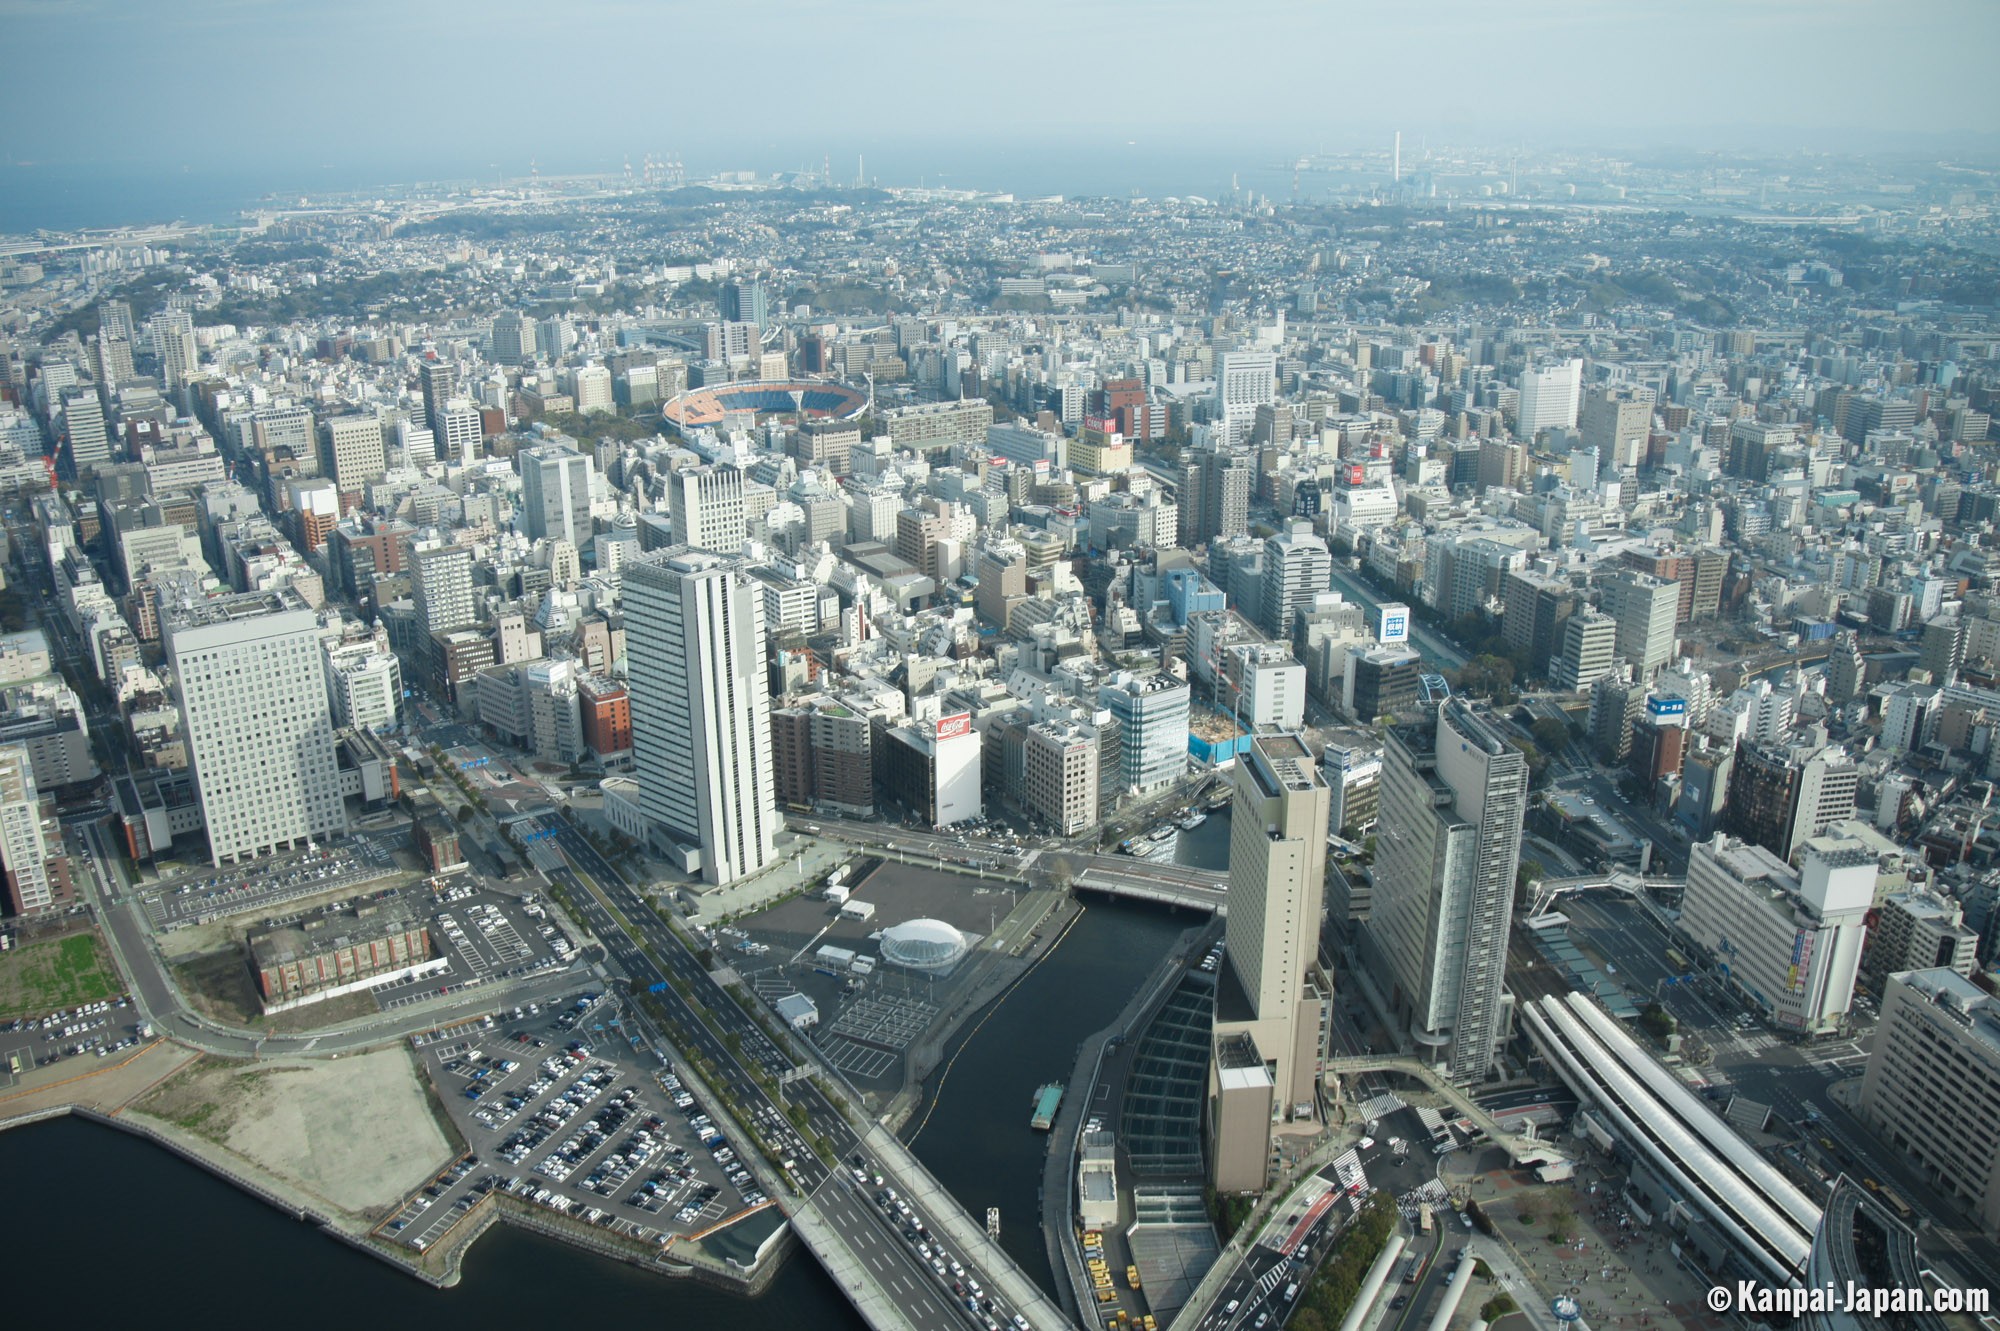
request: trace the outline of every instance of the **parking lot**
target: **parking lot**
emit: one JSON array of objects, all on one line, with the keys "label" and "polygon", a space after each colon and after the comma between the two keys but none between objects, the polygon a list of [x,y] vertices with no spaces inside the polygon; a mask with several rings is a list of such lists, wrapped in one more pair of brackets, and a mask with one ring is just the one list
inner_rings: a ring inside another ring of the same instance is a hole
[{"label": "parking lot", "polygon": [[[407,1201],[377,1232],[422,1251],[434,1246],[488,1193],[500,1192],[645,1242],[663,1244],[676,1235],[698,1235],[768,1201],[738,1151],[672,1069],[652,1067],[655,1058],[630,1036],[617,998],[588,990],[572,999],[496,1013],[492,1017],[414,1038],[419,1055],[471,1149],[467,1155]],[[804,1146],[787,1124],[759,1125],[772,1140],[803,1152]]]},{"label": "parking lot", "polygon": [[353,894],[371,882],[403,872],[393,854],[407,833],[378,832],[353,838],[350,842],[280,856],[254,864],[184,876],[142,889],[149,920],[155,930],[170,930],[246,913],[272,910],[290,902],[335,893]]},{"label": "parking lot", "polygon": [[0,1025],[0,1076],[7,1074],[17,1062],[21,1071],[50,1066],[71,1058],[83,1060],[106,1057],[132,1047],[139,1042],[140,1021],[128,998],[123,995],[31,1018],[23,1018]]},{"label": "parking lot", "polygon": [[555,970],[575,959],[575,946],[544,901],[535,895],[521,897],[482,888],[477,880],[467,876],[437,880],[437,890],[420,883],[403,889],[419,912],[429,916],[433,949],[450,964],[443,972],[380,986],[373,991],[379,1007],[386,1011],[473,986]]}]

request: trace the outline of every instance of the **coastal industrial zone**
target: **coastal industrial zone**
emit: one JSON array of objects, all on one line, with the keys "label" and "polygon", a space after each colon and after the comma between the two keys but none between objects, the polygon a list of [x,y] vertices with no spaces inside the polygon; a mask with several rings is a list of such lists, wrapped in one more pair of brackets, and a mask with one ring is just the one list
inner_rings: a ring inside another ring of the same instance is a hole
[{"label": "coastal industrial zone", "polygon": [[[1715,1289],[1901,1288],[1906,1328],[1987,1327],[2000,1267],[2000,601],[2000,281],[1993,173],[1949,164],[1484,154],[1400,141],[1289,162],[1290,197],[1030,198],[836,178],[833,168],[691,180],[669,155],[617,174],[286,199],[228,225],[14,236],[0,246],[0,866],[0,1127],[72,1113],[157,1142],[341,1241],[443,1287],[487,1227],[505,1222],[657,1274],[755,1294],[787,1259],[815,1263],[877,1331],[1334,1331],[1862,1324],[1855,1313],[1717,1308]],[[1090,915],[1180,931],[1138,986],[1002,1049],[980,1031],[1050,973]],[[923,1130],[967,1063],[1019,1070],[1000,1129],[945,1147]],[[945,1165],[947,1151],[1036,1161],[1038,1206]]]}]

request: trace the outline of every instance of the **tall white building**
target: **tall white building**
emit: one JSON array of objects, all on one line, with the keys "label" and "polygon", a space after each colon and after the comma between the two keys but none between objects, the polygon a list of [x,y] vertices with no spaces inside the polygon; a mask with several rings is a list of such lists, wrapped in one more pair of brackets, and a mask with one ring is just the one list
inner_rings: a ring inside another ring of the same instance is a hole
[{"label": "tall white building", "polygon": [[1123,673],[1099,690],[1099,703],[1109,709],[1121,726],[1120,769],[1115,773],[1100,773],[1100,781],[1115,781],[1125,792],[1134,793],[1155,790],[1172,783],[1187,771],[1191,691],[1186,683],[1164,672],[1141,677]]},{"label": "tall white building", "polygon": [[577,412],[581,414],[606,414],[615,411],[612,375],[606,367],[593,363],[566,370],[563,377],[574,399]]},{"label": "tall white building", "polygon": [[1518,398],[1516,436],[1530,442],[1544,429],[1574,430],[1578,424],[1583,364],[1581,359],[1573,358],[1522,371]]},{"label": "tall white building", "polygon": [[430,465],[438,460],[438,451],[434,434],[429,426],[405,419],[397,422],[395,428],[400,465],[422,468]]},{"label": "tall white building", "polygon": [[213,863],[233,862],[347,830],[316,616],[294,592],[286,591],[226,597],[183,608],[166,625],[166,650]]},{"label": "tall white building", "polygon": [[340,491],[350,493],[359,492],[365,484],[383,477],[386,466],[384,440],[380,421],[374,415],[351,415],[329,419],[321,427],[323,474],[333,477]]},{"label": "tall white building", "polygon": [[401,714],[402,676],[398,658],[372,641],[341,643],[329,641],[324,644],[327,687],[333,720],[338,727],[378,731],[396,725]]},{"label": "tall white building", "polygon": [[1798,871],[1764,847],[1719,834],[1711,841],[1692,847],[1679,927],[1729,985],[1759,1007],[1780,1029],[1811,1035],[1836,1031],[1851,1004],[1877,878],[1877,859],[1859,842],[1819,836],[1805,841]]},{"label": "tall white building", "polygon": [[684,868],[723,885],[759,871],[772,862],[779,817],[776,806],[761,594],[755,582],[730,558],[676,546],[625,562],[622,572],[633,743],[642,814],[671,843]]},{"label": "tall white building", "polygon": [[97,392],[88,386],[63,391],[61,395],[62,432],[77,477],[88,478],[92,467],[111,462],[110,439],[102,405]]},{"label": "tall white building", "polygon": [[1228,351],[1216,355],[1215,388],[1215,408],[1224,443],[1231,448],[1249,440],[1257,407],[1274,402],[1276,393],[1276,355],[1271,352]]},{"label": "tall white building", "polygon": [[730,465],[700,465],[672,473],[668,479],[671,522],[675,541],[696,549],[736,555],[747,534],[743,472]]},{"label": "tall white building", "polygon": [[1389,730],[1384,752],[1373,899],[1363,943],[1365,955],[1383,1000],[1407,1025],[1407,1041],[1458,1085],[1482,1081],[1505,1032],[1503,981],[1527,788],[1526,759],[1491,725],[1455,699],[1430,718]]},{"label": "tall white building", "polygon": [[1263,630],[1275,640],[1289,641],[1296,616],[1311,609],[1317,596],[1330,587],[1331,555],[1325,542],[1313,533],[1310,521],[1298,520],[1266,540],[1261,605]]},{"label": "tall white building", "polygon": [[0,871],[4,871],[5,893],[0,905],[8,914],[23,915],[44,912],[54,907],[56,894],[42,817],[41,802],[29,751],[23,744],[0,746]]},{"label": "tall white building", "polygon": [[522,449],[516,456],[522,483],[522,529],[531,540],[550,538],[565,541],[580,550],[589,544],[592,535],[591,502],[593,463],[589,457],[567,447],[545,445]]},{"label": "tall white building", "polygon": [[456,400],[443,407],[437,414],[433,424],[434,445],[438,459],[452,465],[471,466],[480,458],[484,442],[483,422],[479,411],[464,400]]},{"label": "tall white building", "polygon": [[170,309],[158,312],[148,324],[154,353],[159,360],[162,383],[170,391],[191,381],[199,373],[199,346],[192,318],[186,310]]}]

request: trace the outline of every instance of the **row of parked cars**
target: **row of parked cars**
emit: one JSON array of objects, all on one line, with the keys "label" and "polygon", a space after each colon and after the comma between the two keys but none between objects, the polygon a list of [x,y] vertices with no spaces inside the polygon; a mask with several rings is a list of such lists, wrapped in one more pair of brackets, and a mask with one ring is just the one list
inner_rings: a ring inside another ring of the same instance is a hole
[{"label": "row of parked cars", "polygon": [[[115,999],[98,1001],[51,1013],[43,1017],[28,1019],[18,1019],[8,1022],[3,1029],[7,1031],[58,1031],[62,1034],[69,1034],[63,1027],[80,1025],[104,1014],[129,1006],[129,1001],[124,995]],[[45,1035],[45,1039],[59,1037]]]}]

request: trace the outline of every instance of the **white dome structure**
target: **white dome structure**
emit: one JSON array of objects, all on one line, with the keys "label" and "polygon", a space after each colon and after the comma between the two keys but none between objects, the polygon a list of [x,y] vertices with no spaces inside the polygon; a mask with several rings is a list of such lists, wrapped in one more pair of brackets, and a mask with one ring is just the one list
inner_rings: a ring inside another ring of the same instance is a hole
[{"label": "white dome structure", "polygon": [[968,947],[966,937],[952,925],[934,918],[919,918],[893,926],[882,933],[880,940],[881,956],[885,962],[921,972],[943,973],[952,970],[964,956]]}]

